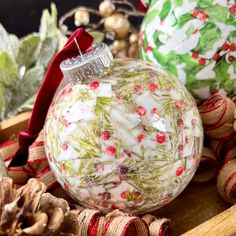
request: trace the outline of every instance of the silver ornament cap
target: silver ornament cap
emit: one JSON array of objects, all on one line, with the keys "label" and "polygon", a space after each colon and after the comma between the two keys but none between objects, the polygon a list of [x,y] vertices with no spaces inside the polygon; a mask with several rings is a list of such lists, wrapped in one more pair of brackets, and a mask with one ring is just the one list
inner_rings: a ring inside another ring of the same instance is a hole
[{"label": "silver ornament cap", "polygon": [[67,81],[80,82],[81,82],[90,78],[94,76],[95,75],[97,75],[113,64],[113,57],[108,47],[105,43],[95,43],[82,54],[80,50],[79,46],[76,42],[80,55],[64,60],[60,65],[61,70],[63,73],[64,77]]}]

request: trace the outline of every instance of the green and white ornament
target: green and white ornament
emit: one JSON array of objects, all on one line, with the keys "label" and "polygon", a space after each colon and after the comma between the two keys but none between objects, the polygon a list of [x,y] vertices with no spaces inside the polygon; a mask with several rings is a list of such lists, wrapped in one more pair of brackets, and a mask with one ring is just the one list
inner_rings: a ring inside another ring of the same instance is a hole
[{"label": "green and white ornament", "polygon": [[154,210],[166,204],[175,198],[187,185],[193,176],[198,165],[202,147],[203,135],[201,120],[194,100],[190,94],[179,81],[149,63],[133,59],[117,60],[113,61],[107,47],[103,44],[94,44],[84,55],[64,61],[61,66],[65,78],[50,107],[45,124],[45,147],[51,169],[61,185],[70,195],[84,206],[107,212],[117,208],[130,213],[142,213]]},{"label": "green and white ornament", "polygon": [[142,58],[146,60],[154,63],[176,76],[187,88],[197,100],[201,100],[205,99],[211,94],[219,91],[231,97],[236,94],[236,1],[234,0],[144,0],[140,1],[148,8],[147,13],[143,21],[140,34],[141,54]]}]

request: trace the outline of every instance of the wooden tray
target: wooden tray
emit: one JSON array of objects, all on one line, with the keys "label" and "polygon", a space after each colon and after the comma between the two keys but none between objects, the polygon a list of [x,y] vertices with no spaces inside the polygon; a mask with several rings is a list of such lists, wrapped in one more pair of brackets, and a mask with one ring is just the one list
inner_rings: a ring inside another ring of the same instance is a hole
[{"label": "wooden tray", "polygon": [[[216,188],[216,184],[214,181],[202,184],[198,184],[191,182],[185,190],[172,202],[168,205],[152,213],[153,214],[158,217],[166,217],[171,219],[171,236],[183,235],[186,236],[236,236],[236,205],[233,207],[222,199],[218,193]],[[0,123],[0,142],[5,141],[15,134],[16,136],[18,132],[27,128],[27,124],[30,117],[30,112],[27,112]]]}]

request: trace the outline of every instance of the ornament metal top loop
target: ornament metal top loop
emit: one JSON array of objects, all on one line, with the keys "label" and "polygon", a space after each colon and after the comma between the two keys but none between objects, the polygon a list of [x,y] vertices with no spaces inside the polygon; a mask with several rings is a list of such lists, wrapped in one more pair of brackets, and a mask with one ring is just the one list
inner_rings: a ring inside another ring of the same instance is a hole
[{"label": "ornament metal top loop", "polygon": [[63,74],[67,81],[80,82],[90,78],[100,73],[113,64],[113,57],[107,45],[103,43],[98,43],[94,44],[82,54],[78,42],[77,43],[75,39],[75,42],[79,51],[80,55],[77,56],[72,58],[69,58],[65,60],[61,63],[60,67],[63,73]]}]

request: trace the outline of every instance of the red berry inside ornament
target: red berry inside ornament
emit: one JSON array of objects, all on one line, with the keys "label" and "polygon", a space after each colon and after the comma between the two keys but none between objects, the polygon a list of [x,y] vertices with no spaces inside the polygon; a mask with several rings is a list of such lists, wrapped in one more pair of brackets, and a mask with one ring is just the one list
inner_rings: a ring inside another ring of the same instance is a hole
[{"label": "red berry inside ornament", "polygon": [[145,133],[142,133],[138,135],[137,140],[139,143],[142,142],[142,141],[145,137]]},{"label": "red berry inside ornament", "polygon": [[155,91],[159,88],[158,87],[156,84],[152,83],[149,84],[149,88],[151,91]]},{"label": "red berry inside ornament", "polygon": [[156,141],[160,144],[162,144],[166,142],[166,134],[163,132],[159,132],[156,136]]},{"label": "red berry inside ornament", "polygon": [[158,109],[157,108],[153,108],[151,111],[151,115],[154,116],[158,115]]},{"label": "red berry inside ornament", "polygon": [[64,150],[67,150],[68,148],[68,144],[64,143],[62,146],[63,151]]},{"label": "red berry inside ornament", "polygon": [[182,118],[178,118],[180,119],[177,119],[177,123],[178,127],[182,128],[183,126],[184,128],[184,122]]},{"label": "red berry inside ornament", "polygon": [[128,191],[123,191],[121,194],[121,198],[126,199],[128,197],[129,193]]},{"label": "red berry inside ornament", "polygon": [[138,93],[136,94],[141,94],[143,91],[143,89],[141,85],[135,85],[134,88],[134,92]]},{"label": "red berry inside ornament", "polygon": [[111,135],[109,131],[105,131],[101,133],[103,134],[101,136],[103,140],[109,140],[111,136]]},{"label": "red berry inside ornament", "polygon": [[146,115],[146,110],[143,106],[139,106],[136,108],[136,112],[139,114],[137,115],[144,116]]},{"label": "red berry inside ornament", "polygon": [[178,167],[178,169],[176,171],[176,176],[178,176],[182,175],[182,174],[184,170],[183,166],[182,166]]},{"label": "red berry inside ornament", "polygon": [[179,100],[175,101],[175,104],[176,108],[183,109],[185,105],[185,104],[182,100]]},{"label": "red berry inside ornament", "polygon": [[91,82],[90,85],[90,89],[93,90],[97,89],[99,86],[99,82],[97,81],[93,81],[95,82]]},{"label": "red berry inside ornament", "polygon": [[117,150],[116,151],[116,147],[112,146],[108,146],[106,149],[106,153],[110,155],[115,155]]}]

